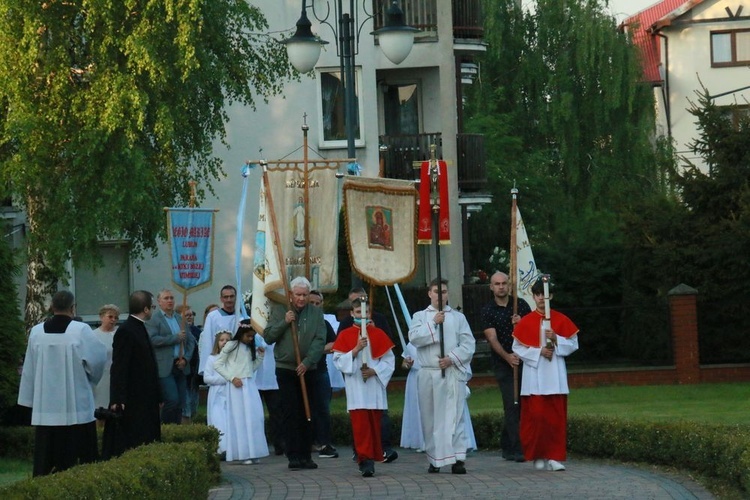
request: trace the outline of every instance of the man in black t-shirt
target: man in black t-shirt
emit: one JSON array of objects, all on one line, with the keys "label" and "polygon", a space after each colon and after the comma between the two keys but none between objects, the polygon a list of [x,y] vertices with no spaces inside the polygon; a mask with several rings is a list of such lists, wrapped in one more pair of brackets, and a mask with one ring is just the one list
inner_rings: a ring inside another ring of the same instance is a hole
[{"label": "man in black t-shirt", "polygon": [[518,383],[520,388],[522,365],[518,356],[512,351],[513,335],[514,326],[522,317],[530,312],[530,307],[526,301],[520,298],[517,303],[517,314],[513,315],[513,303],[508,274],[497,272],[492,275],[490,282],[490,288],[493,293],[493,301],[484,306],[481,312],[481,322],[483,331],[491,349],[491,354],[495,376],[502,395],[504,411],[504,427],[501,439],[502,454],[505,459],[523,462],[524,458],[519,435],[520,409],[520,399],[516,403],[514,384],[513,366],[518,368]]}]

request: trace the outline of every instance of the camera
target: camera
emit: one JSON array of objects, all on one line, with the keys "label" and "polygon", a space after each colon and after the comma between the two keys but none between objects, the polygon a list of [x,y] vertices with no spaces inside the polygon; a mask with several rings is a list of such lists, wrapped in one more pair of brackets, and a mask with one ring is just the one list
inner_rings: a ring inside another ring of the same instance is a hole
[{"label": "camera", "polygon": [[122,412],[119,410],[114,411],[110,409],[102,407],[98,407],[100,408],[95,409],[94,415],[96,419],[103,420],[111,420],[118,419],[122,417]]}]

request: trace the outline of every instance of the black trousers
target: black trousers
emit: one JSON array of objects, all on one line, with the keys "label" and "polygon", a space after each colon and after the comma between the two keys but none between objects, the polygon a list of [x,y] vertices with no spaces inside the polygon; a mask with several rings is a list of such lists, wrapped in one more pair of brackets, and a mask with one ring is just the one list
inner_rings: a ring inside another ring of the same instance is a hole
[{"label": "black trousers", "polygon": [[[281,402],[281,425],[287,459],[291,461],[310,460],[314,432],[311,422],[307,420],[305,413],[300,379],[294,370],[290,370],[276,367],[276,374],[279,387],[279,398]],[[304,377],[311,411],[315,408],[317,391],[317,372],[313,370],[305,373]]]},{"label": "black trousers", "polygon": [[[504,415],[504,426],[500,443],[504,455],[520,455],[523,453],[520,439],[519,427],[520,423],[520,410],[521,400],[520,395],[518,399],[518,404],[514,404],[514,392],[513,369],[506,361],[502,361],[495,364],[495,377],[499,387],[503,401]],[[518,383],[519,391],[521,386],[522,364],[518,368]]]}]

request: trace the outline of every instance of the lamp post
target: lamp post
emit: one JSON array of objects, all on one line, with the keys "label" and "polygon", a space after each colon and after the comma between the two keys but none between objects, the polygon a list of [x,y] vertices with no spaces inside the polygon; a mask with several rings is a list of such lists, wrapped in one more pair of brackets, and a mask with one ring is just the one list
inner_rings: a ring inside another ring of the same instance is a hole
[{"label": "lamp post", "polygon": [[[334,7],[338,30],[326,21],[328,16],[322,19],[315,16],[321,22],[329,25],[336,39],[337,54],[340,58],[341,80],[344,93],[345,126],[348,158],[355,159],[355,125],[357,118],[355,96],[355,59],[359,43],[359,33],[365,22],[374,16],[368,14],[358,27],[356,22],[357,14],[354,0],[349,0],[349,12],[343,12],[342,0],[338,0]],[[386,25],[370,34],[377,36],[384,55],[395,64],[400,64],[410,53],[414,39],[414,35],[418,30],[405,24],[403,11],[399,7],[397,0],[393,0],[386,13]],[[297,22],[295,34],[281,43],[286,44],[289,60],[296,70],[303,73],[311,71],[315,67],[320,55],[321,47],[328,43],[312,33],[312,25],[307,15],[307,0],[302,0],[301,16]]]}]

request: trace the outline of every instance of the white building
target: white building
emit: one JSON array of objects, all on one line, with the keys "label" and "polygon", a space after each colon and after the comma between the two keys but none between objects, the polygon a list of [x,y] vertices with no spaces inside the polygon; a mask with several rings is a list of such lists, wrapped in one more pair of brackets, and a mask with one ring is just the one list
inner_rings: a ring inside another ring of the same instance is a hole
[{"label": "white building", "polygon": [[689,150],[689,144],[697,138],[696,119],[689,113],[690,101],[697,102],[696,91],[706,88],[717,105],[725,107],[729,116],[748,112],[750,93],[750,13],[746,11],[747,3],[740,0],[663,0],[628,18],[623,23],[623,29],[632,34],[634,42],[640,47],[643,58],[644,80],[653,86],[657,104],[657,132],[673,139],[677,154],[704,169],[704,163]]},{"label": "white building", "polygon": [[[487,196],[474,196],[486,184],[482,136],[462,134],[461,101],[462,69],[465,82],[470,82],[477,65],[471,65],[472,56],[484,50],[481,0],[400,0],[407,23],[421,29],[409,58],[397,66],[388,61],[370,33],[383,24],[383,12],[393,0],[353,1],[359,36],[356,69],[359,122],[356,139],[356,156],[364,175],[414,179],[413,161],[428,159],[430,142],[438,144],[438,155],[450,162],[451,245],[442,248],[442,272],[455,286],[464,282],[462,221],[474,203],[486,201]],[[213,186],[218,197],[205,199],[201,207],[218,209],[215,248],[213,286],[190,294],[189,301],[201,323],[204,306],[219,302],[219,288],[225,284],[235,284],[237,213],[242,183],[241,168],[247,159],[301,158],[303,120],[309,125],[309,145],[327,159],[347,157],[339,83],[339,62],[333,30],[320,20],[331,9],[327,22],[336,28],[336,0],[307,1],[313,32],[329,42],[314,70],[314,77],[303,75],[300,82],[288,82],[282,94],[258,105],[257,111],[237,105],[230,108],[226,139],[230,150],[217,143],[215,154],[223,160],[227,177]],[[162,245],[158,256],[131,263],[128,258],[128,241],[102,242],[105,267],[96,272],[73,268],[71,288],[77,297],[78,312],[87,320],[96,321],[100,305],[114,302],[126,313],[128,293],[140,288],[155,292],[171,285],[171,260],[168,245]],[[250,287],[260,174],[256,168],[251,174],[242,240],[242,289]],[[302,4],[301,0],[264,0],[256,2],[268,19],[270,33],[293,32]],[[420,255],[421,269],[413,283],[421,287],[433,276],[434,250],[422,246]],[[462,303],[460,286],[451,288],[451,303],[455,306]],[[340,288],[349,289],[350,283],[339,283]]]}]

